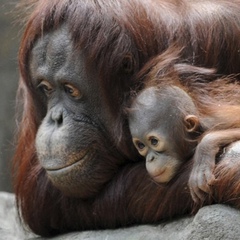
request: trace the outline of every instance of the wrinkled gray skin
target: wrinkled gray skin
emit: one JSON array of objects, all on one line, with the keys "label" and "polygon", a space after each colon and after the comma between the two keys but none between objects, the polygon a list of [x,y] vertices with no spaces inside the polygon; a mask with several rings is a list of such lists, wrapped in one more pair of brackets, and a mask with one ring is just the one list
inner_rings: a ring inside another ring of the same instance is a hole
[{"label": "wrinkled gray skin", "polygon": [[197,111],[191,99],[184,91],[177,87],[173,86],[169,86],[159,90],[155,87],[151,87],[143,90],[136,98],[131,107],[131,110],[129,116],[129,124],[134,144],[141,155],[146,157],[146,168],[151,177],[157,182],[166,182],[170,181],[183,161],[186,161],[193,152],[193,143],[186,141],[187,136],[184,118],[190,114],[196,114]]},{"label": "wrinkled gray skin", "polygon": [[112,131],[115,120],[102,97],[103,94],[100,89],[96,80],[97,74],[94,66],[90,66],[90,71],[86,72],[86,66],[84,60],[84,55],[74,54],[73,45],[65,26],[56,31],[45,35],[37,41],[32,51],[30,58],[30,68],[33,85],[45,104],[47,111],[38,131],[36,138],[36,145],[37,155],[40,163],[46,171],[53,184],[67,195],[72,195],[82,197],[88,197],[94,194],[111,176],[107,176],[107,179],[101,179],[103,169],[110,174],[114,174],[113,169],[119,165],[121,160],[115,160],[115,165],[106,163],[102,170],[98,167],[105,159],[101,158],[101,154],[104,155],[102,145],[111,147],[110,142],[104,142],[106,138],[105,135],[113,139],[114,135]]}]

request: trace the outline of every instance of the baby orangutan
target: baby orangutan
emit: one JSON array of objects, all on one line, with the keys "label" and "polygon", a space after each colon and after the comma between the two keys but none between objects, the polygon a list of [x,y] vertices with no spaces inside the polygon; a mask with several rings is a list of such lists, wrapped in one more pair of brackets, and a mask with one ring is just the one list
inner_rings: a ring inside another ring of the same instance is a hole
[{"label": "baby orangutan", "polygon": [[129,115],[129,124],[134,144],[140,154],[146,158],[146,168],[151,177],[157,182],[165,183],[169,181],[173,178],[181,164],[193,155],[195,146],[197,145],[197,141],[192,141],[197,136],[196,132],[199,126],[198,115],[197,110],[192,100],[187,93],[177,86],[173,86],[169,85],[160,89],[156,87],[145,88],[136,98],[133,103]]},{"label": "baby orangutan", "polygon": [[[157,182],[162,183],[168,183],[178,172],[179,167],[185,162],[192,159],[193,165],[188,184],[193,200],[198,203],[202,203],[206,197],[206,193],[211,194],[211,187],[215,182],[214,169],[217,161],[228,156],[221,153],[226,149],[230,151],[228,145],[240,140],[240,85],[238,79],[233,76],[218,76],[210,69],[200,68],[183,63],[177,63],[177,54],[167,52],[154,59],[153,59],[141,73],[145,83],[141,90],[134,99],[128,112],[129,122],[129,126],[132,136],[133,142],[139,153],[146,158],[146,168],[151,177]],[[236,151],[238,157],[240,152],[239,144],[235,144],[234,151]]]},{"label": "baby orangutan", "polygon": [[[161,88],[151,87],[144,89],[136,98],[133,103],[129,112],[129,125],[132,136],[133,142],[139,153],[146,158],[146,169],[154,181],[161,183],[169,182],[175,175],[182,164],[193,157],[193,167],[189,181],[189,185],[192,197],[195,202],[204,201],[205,193],[210,193],[210,184],[214,183],[215,178],[213,174],[216,156],[222,148],[235,141],[240,139],[240,128],[224,129],[220,129],[226,127],[227,121],[221,124],[222,116],[208,117],[204,117],[200,118],[197,108],[189,95],[182,89],[177,86],[169,85]],[[229,116],[229,112],[227,112],[225,121]],[[239,128],[240,123],[234,125]],[[233,110],[235,106],[229,106]],[[235,113],[240,110],[237,107]],[[219,117],[219,124],[216,122]],[[212,128],[217,130],[211,130],[210,124]],[[229,124],[233,121],[228,120]]]}]

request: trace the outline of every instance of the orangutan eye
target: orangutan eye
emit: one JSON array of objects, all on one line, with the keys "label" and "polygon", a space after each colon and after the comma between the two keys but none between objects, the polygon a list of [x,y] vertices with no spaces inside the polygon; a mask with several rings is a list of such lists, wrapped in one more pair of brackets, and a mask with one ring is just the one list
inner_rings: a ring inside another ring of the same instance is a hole
[{"label": "orangutan eye", "polygon": [[143,150],[145,147],[145,146],[142,142],[138,141],[137,140],[136,145],[139,150]]},{"label": "orangutan eye", "polygon": [[64,87],[65,92],[69,95],[75,99],[80,99],[82,95],[80,91],[75,87],[69,84],[65,84]]},{"label": "orangutan eye", "polygon": [[53,90],[53,88],[51,84],[46,80],[42,80],[38,86],[36,87],[39,89],[48,97],[52,94]]},{"label": "orangutan eye", "polygon": [[155,151],[160,152],[158,153],[166,151],[166,140],[158,135],[159,134],[154,133],[150,133],[152,134],[148,135],[148,145]]},{"label": "orangutan eye", "polygon": [[158,145],[158,139],[154,138],[152,138],[150,139],[151,145],[156,146]]}]

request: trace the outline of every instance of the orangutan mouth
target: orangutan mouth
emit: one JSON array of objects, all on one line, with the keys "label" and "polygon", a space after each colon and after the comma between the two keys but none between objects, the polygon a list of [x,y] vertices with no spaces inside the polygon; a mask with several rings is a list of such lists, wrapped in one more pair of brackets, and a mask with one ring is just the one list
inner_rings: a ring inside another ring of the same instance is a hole
[{"label": "orangutan mouth", "polygon": [[67,161],[63,164],[59,164],[61,165],[45,169],[49,172],[53,172],[57,171],[70,169],[74,167],[74,168],[76,167],[78,168],[84,165],[85,162],[91,160],[94,156],[96,151],[88,149],[84,150],[79,153],[76,153],[69,155]]}]

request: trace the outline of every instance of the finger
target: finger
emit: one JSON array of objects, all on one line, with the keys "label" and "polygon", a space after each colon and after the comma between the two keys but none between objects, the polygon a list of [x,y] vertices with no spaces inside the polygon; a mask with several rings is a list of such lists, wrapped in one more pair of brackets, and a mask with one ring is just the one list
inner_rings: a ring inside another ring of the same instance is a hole
[{"label": "finger", "polygon": [[203,173],[201,170],[195,177],[195,183],[193,189],[192,187],[193,192],[194,190],[195,198],[198,198],[198,203],[204,201],[206,197],[206,192],[207,194],[210,190],[209,186],[207,184],[206,180],[203,175]]},{"label": "finger", "polygon": [[200,181],[199,179],[200,182],[198,183],[198,187],[201,191],[202,192],[206,193],[210,193],[211,191],[210,185],[208,183],[205,177],[203,175]]},{"label": "finger", "polygon": [[201,195],[202,191],[205,192],[209,192],[209,190],[210,190],[206,180],[206,176],[205,178],[203,167],[202,169],[199,169],[199,171],[194,177],[194,181],[193,185],[196,186],[194,189],[197,195]]},{"label": "finger", "polygon": [[191,195],[192,198],[195,203],[199,203],[203,201],[204,201],[205,197],[205,193],[204,192],[209,190],[206,181],[206,179],[204,178],[202,169],[198,168],[196,168],[190,175],[188,183]]},{"label": "finger", "polygon": [[198,172],[199,170],[197,178],[198,182],[198,185],[201,190],[206,193],[210,193],[211,191],[211,189],[209,183],[215,178],[213,174],[214,165],[213,165],[211,161],[205,160],[204,164],[202,164],[200,168],[199,167]]},{"label": "finger", "polygon": [[195,193],[193,189],[190,189],[190,193],[193,200],[197,205],[199,203],[199,199]]},{"label": "finger", "polygon": [[215,165],[214,163],[213,165],[211,161],[207,161],[207,162],[204,173],[206,180],[207,184],[209,184],[213,179],[214,181],[215,177],[213,174],[214,169]]},{"label": "finger", "polygon": [[195,188],[197,189],[194,189],[194,192],[196,196],[198,199],[198,201],[196,202],[200,203],[204,201],[205,199],[206,194],[199,188]]},{"label": "finger", "polygon": [[195,193],[194,189],[196,188],[196,181],[194,172],[193,171],[190,175],[188,183],[188,187],[189,187],[190,194],[194,202],[196,203],[198,202],[198,198]]},{"label": "finger", "polygon": [[194,176],[190,178],[189,183],[189,188],[191,196],[193,200],[196,204],[199,204],[201,200],[201,194],[200,190],[201,191],[198,186],[196,177]]}]

